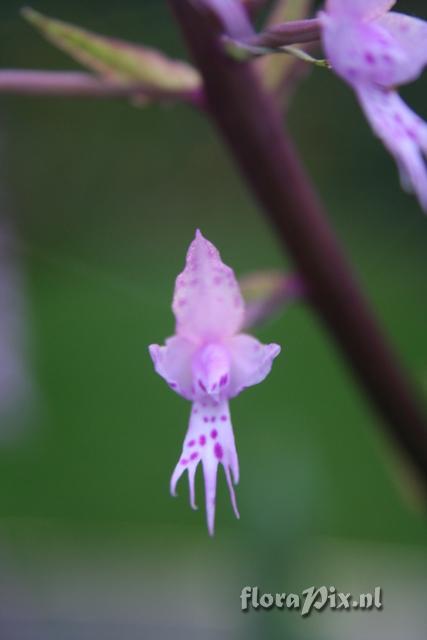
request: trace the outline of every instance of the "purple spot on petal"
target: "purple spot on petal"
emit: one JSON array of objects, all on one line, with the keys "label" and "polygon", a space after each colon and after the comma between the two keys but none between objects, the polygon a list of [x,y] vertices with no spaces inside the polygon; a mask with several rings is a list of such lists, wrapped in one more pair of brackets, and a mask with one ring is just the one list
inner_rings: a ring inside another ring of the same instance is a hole
[{"label": "purple spot on petal", "polygon": [[376,60],[375,56],[370,52],[368,51],[366,52],[365,53],[365,60],[368,64],[372,65],[375,64]]},{"label": "purple spot on petal", "polygon": [[178,277],[177,280],[177,286],[178,288],[182,288],[185,287],[186,283],[184,279],[180,277]]},{"label": "purple spot on petal", "polygon": [[221,459],[223,456],[223,450],[220,444],[217,442],[214,447],[214,455],[215,455],[217,459]]},{"label": "purple spot on petal", "polygon": [[211,416],[210,420],[212,423],[216,421],[216,416]]},{"label": "purple spot on petal", "polygon": [[225,422],[227,420],[227,416],[226,415],[222,415],[221,417],[221,421]]},{"label": "purple spot on petal", "polygon": [[199,379],[198,382],[199,386],[202,390],[202,391],[206,392],[206,388],[202,381],[202,380]]},{"label": "purple spot on petal", "polygon": [[202,434],[199,438],[199,442],[201,446],[204,446],[206,442],[206,437],[203,435]]},{"label": "purple spot on petal", "polygon": [[205,423],[209,422],[209,419],[206,415],[205,417],[204,415],[203,420]]},{"label": "purple spot on petal", "polygon": [[186,459],[182,459],[181,461],[181,465],[185,466],[188,462],[188,460]]},{"label": "purple spot on petal", "polygon": [[185,306],[187,303],[186,299],[185,298],[178,300],[178,306],[181,307]]},{"label": "purple spot on petal", "polygon": [[226,374],[220,378],[220,383],[219,381],[220,386],[223,386],[227,384],[228,380],[228,375]]},{"label": "purple spot on petal", "polygon": [[191,460],[195,460],[198,456],[198,454],[199,453],[195,452],[191,454],[190,458]]},{"label": "purple spot on petal", "polygon": [[214,439],[217,437],[218,433],[216,429],[213,429],[210,433],[211,438]]},{"label": "purple spot on petal", "polygon": [[173,389],[175,389],[177,386],[177,384],[173,382],[169,383],[169,386]]},{"label": "purple spot on petal", "polygon": [[188,442],[188,447],[193,447],[195,444],[195,440],[193,439]]}]

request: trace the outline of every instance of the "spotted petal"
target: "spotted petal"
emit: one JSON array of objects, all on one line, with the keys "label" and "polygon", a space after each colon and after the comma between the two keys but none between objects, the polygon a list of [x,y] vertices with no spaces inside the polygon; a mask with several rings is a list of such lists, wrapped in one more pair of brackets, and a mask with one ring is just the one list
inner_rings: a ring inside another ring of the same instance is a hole
[{"label": "spotted petal", "polygon": [[204,401],[193,403],[189,426],[184,442],[181,455],[172,475],[170,487],[172,495],[176,495],[176,484],[185,471],[188,471],[189,482],[190,502],[192,508],[196,509],[195,494],[195,478],[198,465],[201,461],[203,470],[205,489],[206,515],[209,533],[213,536],[215,516],[217,471],[219,463],[223,466],[229,490],[232,506],[237,519],[239,517],[233,484],[237,484],[239,479],[239,470],[237,454],[227,401],[218,403],[208,398]]},{"label": "spotted petal", "polygon": [[264,345],[250,335],[244,334],[239,334],[231,339],[228,344],[231,362],[230,369],[230,380],[227,392],[229,398],[237,396],[244,388],[255,385],[264,380],[271,370],[274,358],[280,353],[280,346],[275,343]]},{"label": "spotted petal", "polygon": [[401,175],[402,186],[407,190],[416,194],[424,211],[427,212],[427,170],[423,155],[427,156],[427,124],[405,104],[395,91],[386,91],[373,87],[360,87],[357,92],[362,107],[374,131],[394,157],[398,165]]},{"label": "spotted petal", "polygon": [[244,314],[244,305],[240,290],[232,269],[224,264],[217,249],[197,231],[195,238],[189,247],[185,270],[177,277],[173,302],[173,309],[176,319],[176,333],[193,341],[203,342],[230,337],[236,333],[243,324]]},{"label": "spotted petal", "polygon": [[367,20],[375,19],[388,11],[396,4],[396,0],[327,0],[326,9],[330,14],[336,14],[341,16],[345,15],[352,18]]},{"label": "spotted petal", "polygon": [[395,84],[397,79],[402,76],[402,69],[406,69],[408,64],[408,55],[401,45],[385,27],[378,21],[366,23],[353,20],[344,20],[323,14],[323,28],[322,35],[325,51],[334,71],[354,87],[361,83],[369,83],[389,87]]},{"label": "spotted petal", "polygon": [[160,376],[164,378],[171,388],[177,393],[187,399],[191,399],[193,395],[192,388],[192,360],[197,347],[191,342],[182,337],[174,336],[166,340],[165,346],[160,346],[156,344],[150,345],[149,350],[156,371]]},{"label": "spotted petal", "polygon": [[400,85],[415,80],[421,73],[427,62],[427,22],[423,20],[406,15],[394,12],[390,12],[380,18],[376,21],[379,26],[388,32],[397,44],[406,53],[405,58],[402,62],[395,70],[392,82],[396,85]]}]

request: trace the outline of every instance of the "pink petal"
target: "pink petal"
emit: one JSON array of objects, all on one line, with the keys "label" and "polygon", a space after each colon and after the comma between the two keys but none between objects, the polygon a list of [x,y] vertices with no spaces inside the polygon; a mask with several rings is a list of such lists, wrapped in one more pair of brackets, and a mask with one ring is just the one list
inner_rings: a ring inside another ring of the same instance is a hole
[{"label": "pink petal", "polygon": [[182,337],[174,336],[166,340],[165,346],[161,346],[154,344],[149,346],[149,351],[156,371],[160,376],[164,378],[171,388],[177,393],[187,399],[192,399],[194,395],[192,387],[192,359],[197,347],[194,344]]},{"label": "pink petal", "polygon": [[229,398],[236,396],[245,388],[257,384],[266,378],[272,367],[273,360],[280,352],[280,346],[274,343],[266,345],[261,344],[257,339],[245,334],[239,334],[231,339],[228,343],[231,356],[230,379],[230,384],[227,393]]},{"label": "pink petal", "polygon": [[244,317],[244,305],[238,284],[232,270],[222,262],[218,250],[197,231],[195,237],[188,250],[185,270],[177,277],[173,302],[173,309],[176,319],[176,333],[191,340],[201,342],[211,340],[215,340],[234,335],[242,325]]},{"label": "pink petal", "polygon": [[406,54],[404,61],[397,68],[393,78],[393,84],[398,85],[415,80],[420,74],[427,63],[427,22],[410,16],[394,12],[390,12],[378,19],[376,23],[388,32]]},{"label": "pink petal", "polygon": [[424,211],[427,212],[427,171],[423,155],[427,155],[427,124],[407,106],[395,91],[384,91],[374,87],[360,87],[357,92],[362,107],[374,131],[394,157],[400,170],[404,188],[415,193]]},{"label": "pink petal", "polygon": [[232,427],[227,402],[216,403],[208,399],[202,402],[197,402],[193,404],[188,431],[184,440],[182,452],[171,478],[170,489],[172,495],[176,495],[176,484],[185,471],[188,471],[190,494],[190,504],[195,509],[195,477],[198,464],[202,463],[205,488],[206,515],[209,534],[213,535],[214,529],[216,497],[217,472],[219,463],[223,466],[229,490],[230,498],[235,515],[239,518],[233,483],[237,484],[239,477],[238,459]]},{"label": "pink petal", "polygon": [[385,13],[396,4],[396,0],[327,0],[326,5],[326,10],[331,14],[344,15],[351,18],[367,20],[371,20],[380,16]]},{"label": "pink petal", "polygon": [[362,83],[381,85],[385,87],[390,87],[396,83],[396,79],[402,76],[401,70],[406,68],[408,57],[404,49],[388,30],[381,26],[380,21],[365,23],[361,21],[335,19],[324,14],[322,36],[324,49],[334,71],[354,87]]}]

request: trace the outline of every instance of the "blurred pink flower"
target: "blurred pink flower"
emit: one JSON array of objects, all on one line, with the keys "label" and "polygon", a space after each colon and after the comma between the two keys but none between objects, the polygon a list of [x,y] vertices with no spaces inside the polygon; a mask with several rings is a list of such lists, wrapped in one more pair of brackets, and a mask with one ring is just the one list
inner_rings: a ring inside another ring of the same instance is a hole
[{"label": "blurred pink flower", "polygon": [[404,103],[394,88],[414,80],[421,74],[427,62],[427,22],[405,15],[389,11],[396,0],[327,0],[326,11],[320,13],[324,48],[334,71],[352,86],[372,128],[395,159],[399,168],[403,188],[416,194],[423,209],[427,212],[427,172],[424,157],[427,153],[427,124]]},{"label": "blurred pink flower", "polygon": [[177,277],[172,308],[176,318],[176,335],[166,340],[166,346],[151,345],[149,349],[157,373],[162,376],[174,391],[192,402],[190,420],[181,455],[171,478],[171,494],[175,495],[176,484],[183,473],[188,470],[191,506],[195,509],[195,474],[200,460],[203,468],[208,531],[212,535],[214,531],[217,471],[219,463],[223,466],[235,515],[239,518],[233,486],[239,479],[238,459],[227,400],[236,396],[247,387],[261,382],[270,372],[273,359],[281,352],[277,344],[263,345],[254,338],[239,332],[244,322],[244,302],[232,269],[224,264],[217,249],[198,231],[188,250],[185,270]]}]

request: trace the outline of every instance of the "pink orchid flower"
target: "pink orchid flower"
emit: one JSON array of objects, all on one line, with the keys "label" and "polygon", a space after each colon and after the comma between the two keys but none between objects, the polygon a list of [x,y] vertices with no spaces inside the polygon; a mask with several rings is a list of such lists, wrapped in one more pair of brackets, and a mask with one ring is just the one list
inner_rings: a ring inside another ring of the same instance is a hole
[{"label": "pink orchid flower", "polygon": [[327,0],[326,11],[320,14],[324,49],[334,71],[352,86],[373,130],[396,160],[400,173],[403,188],[416,194],[423,209],[427,213],[427,172],[424,157],[427,153],[427,124],[404,103],[394,88],[414,80],[421,74],[427,62],[427,22],[405,15],[389,11],[396,0]]},{"label": "pink orchid flower", "polygon": [[184,442],[182,452],[171,478],[170,491],[174,496],[177,483],[183,472],[188,471],[191,507],[195,509],[195,474],[200,461],[203,468],[208,532],[213,536],[214,528],[217,471],[219,463],[223,466],[235,515],[239,517],[233,485],[239,482],[239,464],[229,410],[228,401],[246,388],[262,381],[270,372],[273,359],[281,352],[277,344],[264,345],[251,336],[239,332],[243,324],[245,311],[243,298],[232,269],[224,264],[217,249],[198,230],[189,248],[184,271],[177,277],[172,308],[176,318],[176,334],[166,340],[165,346],[151,345],[149,349],[156,371],[175,392],[193,402],[188,429]]}]

